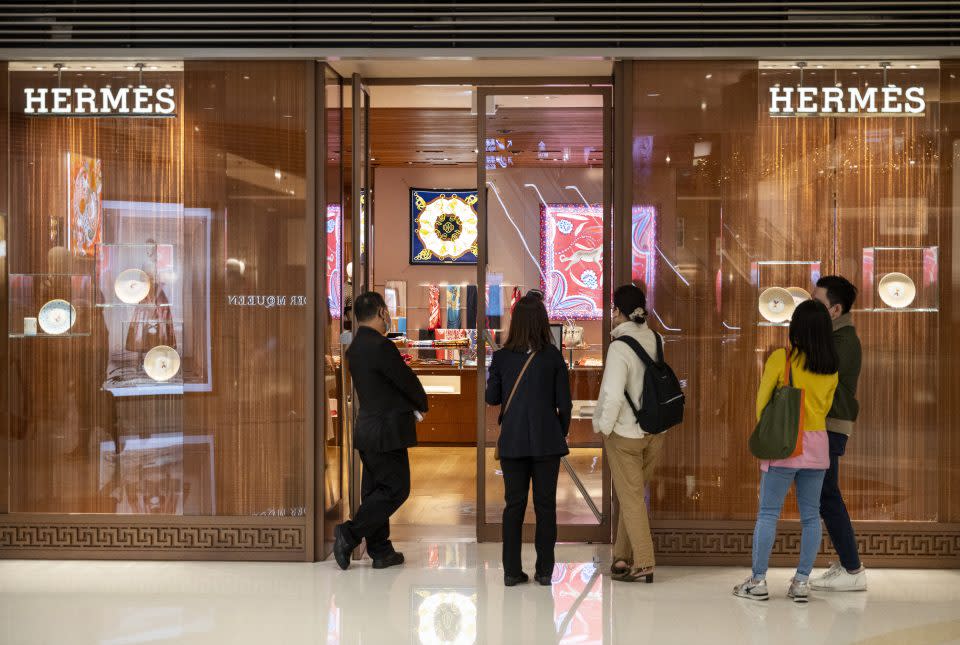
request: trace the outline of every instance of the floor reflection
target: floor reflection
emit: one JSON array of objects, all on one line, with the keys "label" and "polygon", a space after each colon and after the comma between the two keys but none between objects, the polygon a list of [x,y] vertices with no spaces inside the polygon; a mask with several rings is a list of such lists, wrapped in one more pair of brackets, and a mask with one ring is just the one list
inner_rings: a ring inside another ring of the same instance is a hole
[{"label": "floor reflection", "polygon": [[[747,604],[729,594],[733,584],[743,579],[746,569],[703,567],[661,567],[655,585],[615,583],[604,573],[609,564],[609,546],[559,545],[552,588],[531,583],[504,588],[499,544],[403,543],[407,566],[376,572],[366,559],[341,572],[334,563],[269,563],[0,561],[0,644],[34,645],[55,643],[117,645],[148,643],[259,645],[264,643],[362,645],[389,643],[463,645],[492,643],[557,644],[658,642],[663,643],[771,643],[791,633],[805,642],[855,643],[906,642],[949,642],[960,637],[956,608],[960,602],[960,571],[870,570],[870,592],[863,594],[816,595],[807,607],[798,607],[784,597],[791,572],[781,569],[770,571],[771,601]],[[523,556],[529,570],[535,556],[528,544]]]}]

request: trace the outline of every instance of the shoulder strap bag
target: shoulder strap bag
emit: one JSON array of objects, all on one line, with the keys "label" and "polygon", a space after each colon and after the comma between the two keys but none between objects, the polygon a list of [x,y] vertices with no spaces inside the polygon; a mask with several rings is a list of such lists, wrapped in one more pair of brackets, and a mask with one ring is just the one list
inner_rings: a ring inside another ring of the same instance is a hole
[{"label": "shoulder strap bag", "polygon": [[800,454],[802,447],[801,433],[803,424],[804,390],[794,387],[791,366],[791,352],[787,349],[783,380],[778,385],[762,413],[761,417],[749,439],[749,447],[752,454],[759,459],[770,460],[785,459]]},{"label": "shoulder strap bag", "polygon": [[[502,407],[498,419],[498,424],[502,425],[503,418],[510,406],[522,379],[537,352],[531,352],[530,355],[523,366],[506,401]],[[499,445],[497,445],[495,449],[494,458],[498,461],[500,460],[499,449]]]}]

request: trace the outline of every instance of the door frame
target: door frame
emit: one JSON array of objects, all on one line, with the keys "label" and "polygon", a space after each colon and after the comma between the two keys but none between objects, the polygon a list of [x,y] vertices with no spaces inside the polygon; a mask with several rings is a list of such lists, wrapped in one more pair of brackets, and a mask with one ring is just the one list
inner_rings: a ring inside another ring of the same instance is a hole
[{"label": "door frame", "polygon": [[[478,312],[486,310],[486,277],[488,266],[488,241],[485,151],[487,117],[485,108],[487,96],[506,95],[601,95],[603,102],[603,207],[604,211],[603,244],[603,296],[605,304],[611,300],[614,259],[613,250],[614,210],[613,197],[613,83],[598,86],[591,83],[591,79],[584,79],[584,84],[559,86],[550,85],[528,86],[506,85],[477,86],[477,169],[479,232],[477,274],[478,295],[477,386],[476,396],[477,406],[477,492],[476,521],[478,542],[500,541],[502,537],[501,523],[486,522],[486,412],[485,393],[486,319]],[[601,445],[602,479],[601,522],[595,525],[558,525],[558,537],[560,541],[599,543],[611,542],[613,524],[612,481],[605,454],[605,448]],[[608,345],[611,322],[609,307],[604,306],[602,330],[604,356]],[[529,541],[533,539],[534,525],[524,524],[524,539]],[[509,83],[510,79],[502,79],[502,82]]]}]

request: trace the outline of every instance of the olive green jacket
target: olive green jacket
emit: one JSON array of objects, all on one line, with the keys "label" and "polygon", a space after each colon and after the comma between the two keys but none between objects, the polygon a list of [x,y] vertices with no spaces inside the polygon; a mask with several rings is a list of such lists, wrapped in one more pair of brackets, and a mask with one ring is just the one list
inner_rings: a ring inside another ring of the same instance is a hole
[{"label": "olive green jacket", "polygon": [[833,321],[833,336],[839,359],[839,382],[830,411],[827,416],[827,430],[849,435],[853,432],[853,422],[858,418],[859,404],[856,397],[858,381],[861,369],[862,353],[860,341],[853,325],[851,316],[848,312]]}]

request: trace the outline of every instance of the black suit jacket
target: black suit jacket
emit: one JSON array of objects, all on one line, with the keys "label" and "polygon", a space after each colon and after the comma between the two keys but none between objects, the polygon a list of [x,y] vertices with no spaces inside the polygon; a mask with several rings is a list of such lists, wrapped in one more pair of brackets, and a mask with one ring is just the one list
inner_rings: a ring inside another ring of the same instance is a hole
[{"label": "black suit jacket", "polygon": [[404,361],[394,343],[371,328],[359,326],[346,353],[351,376],[358,395],[359,414],[354,430],[354,447],[360,451],[373,452],[384,452],[411,447],[417,444],[415,411],[426,412],[428,408],[427,396],[421,383],[413,371]]},{"label": "black suit jacket", "polygon": [[[525,373],[509,408],[503,416],[498,445],[501,457],[511,458],[557,456],[570,453],[566,441],[571,420],[572,404],[567,366],[560,351],[552,345],[538,352]],[[529,355],[502,349],[494,353],[490,368],[486,390],[486,402],[490,405],[504,405]]]}]

